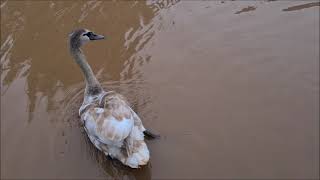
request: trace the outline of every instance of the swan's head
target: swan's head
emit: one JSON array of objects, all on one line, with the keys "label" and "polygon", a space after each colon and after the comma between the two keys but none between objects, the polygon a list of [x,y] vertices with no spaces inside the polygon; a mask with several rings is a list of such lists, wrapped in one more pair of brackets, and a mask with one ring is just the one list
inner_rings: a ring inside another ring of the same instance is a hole
[{"label": "swan's head", "polygon": [[104,39],[104,36],[96,34],[93,32],[89,30],[85,29],[78,29],[69,34],[69,43],[71,48],[79,48],[83,45],[90,41],[99,40]]}]

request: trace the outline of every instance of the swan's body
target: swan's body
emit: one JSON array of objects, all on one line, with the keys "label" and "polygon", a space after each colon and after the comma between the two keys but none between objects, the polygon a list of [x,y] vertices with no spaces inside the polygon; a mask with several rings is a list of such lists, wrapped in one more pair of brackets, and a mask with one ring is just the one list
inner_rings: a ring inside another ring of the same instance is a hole
[{"label": "swan's body", "polygon": [[144,140],[144,135],[143,133],[145,130],[140,119],[134,111],[130,107],[122,95],[114,92],[103,92],[95,96],[86,97],[88,98],[87,102],[84,102],[79,111],[82,122],[90,140],[97,148],[106,154],[121,161],[122,163],[136,169],[140,165],[146,165],[149,159],[149,151]]},{"label": "swan's body", "polygon": [[86,82],[86,86],[83,103],[79,110],[79,114],[85,130],[92,143],[103,153],[119,160],[124,164],[134,168],[147,164],[149,160],[149,151],[145,142],[144,141],[144,131],[146,130],[137,114],[132,110],[123,96],[115,92],[111,91],[105,92],[95,77],[80,48],[86,41],[103,39],[103,36],[93,34],[93,33],[85,29],[80,29],[73,32],[70,36],[70,51],[76,61],[82,70],[84,74]]}]

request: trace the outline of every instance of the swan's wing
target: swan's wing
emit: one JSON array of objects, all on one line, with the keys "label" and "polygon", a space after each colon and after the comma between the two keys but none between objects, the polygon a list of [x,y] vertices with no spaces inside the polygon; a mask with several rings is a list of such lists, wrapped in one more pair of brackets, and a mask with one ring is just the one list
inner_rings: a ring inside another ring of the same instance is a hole
[{"label": "swan's wing", "polygon": [[141,120],[137,114],[131,109],[133,116],[134,121],[134,125],[137,126],[140,131],[143,132],[144,136],[146,136],[147,138],[151,138],[153,139],[161,137],[159,136],[161,135],[157,133],[148,128],[145,128],[144,125],[143,125]]},{"label": "swan's wing", "polygon": [[122,95],[117,93],[113,91],[109,91],[109,92],[104,93],[101,97],[99,101],[99,105],[100,107],[104,107],[105,109],[109,109],[113,108],[117,106],[121,106],[126,107],[126,109],[130,111],[134,120],[134,125],[137,126],[138,126],[139,130],[144,131],[146,130],[143,125],[141,120],[138,115],[134,112],[127,101]]},{"label": "swan's wing", "polygon": [[142,132],[146,130],[142,123],[142,122],[139,116],[130,108],[133,118],[134,122],[134,125],[138,127],[138,129]]},{"label": "swan's wing", "polygon": [[142,124],[141,119],[137,115],[130,107],[125,99],[120,95],[115,93],[113,94],[109,94],[105,97],[104,102],[102,107],[93,106],[87,108],[81,117],[83,119],[85,127],[91,141],[96,147],[112,157],[116,157],[123,163],[133,168],[137,168],[139,165],[143,165],[147,163],[149,159],[149,151],[144,140],[144,133],[145,129]]},{"label": "swan's wing", "polygon": [[101,107],[90,107],[83,113],[81,117],[85,125],[88,134],[100,139],[103,143],[108,144],[112,144],[123,141],[130,133],[134,125],[134,117],[130,108],[122,97],[117,94],[113,94],[108,96],[105,104],[103,108]]},{"label": "swan's wing", "polygon": [[149,151],[146,144],[144,140],[144,136],[143,131],[140,130],[138,126],[134,126],[130,134],[126,140],[126,148],[128,156],[128,157],[126,160],[126,164],[131,167],[134,168],[136,168],[140,166],[141,165],[145,165],[149,161],[150,155]]}]

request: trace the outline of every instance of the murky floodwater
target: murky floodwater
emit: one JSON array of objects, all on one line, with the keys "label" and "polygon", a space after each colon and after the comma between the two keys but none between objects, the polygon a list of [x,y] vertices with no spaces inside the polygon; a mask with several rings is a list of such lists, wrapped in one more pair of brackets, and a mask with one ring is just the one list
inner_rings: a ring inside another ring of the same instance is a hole
[{"label": "murky floodwater", "polygon": [[[87,1],[1,1],[1,178],[8,178],[145,178],[274,178],[319,178],[319,2],[305,1],[181,1]],[[161,133],[162,139],[147,142],[151,152],[151,162],[141,169],[132,170],[106,158],[95,150],[86,137],[78,121],[77,111],[81,103],[84,84],[81,72],[69,54],[67,47],[67,34],[77,27],[84,27],[107,36],[106,40],[88,44],[84,50],[91,66],[105,88],[118,91],[125,95],[147,126]]]}]

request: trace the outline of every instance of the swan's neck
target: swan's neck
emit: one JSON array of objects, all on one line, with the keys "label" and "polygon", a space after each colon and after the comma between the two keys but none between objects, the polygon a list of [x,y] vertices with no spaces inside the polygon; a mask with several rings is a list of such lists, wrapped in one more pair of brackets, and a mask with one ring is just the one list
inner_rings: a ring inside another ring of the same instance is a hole
[{"label": "swan's neck", "polygon": [[85,94],[88,95],[94,95],[98,94],[102,92],[102,88],[100,84],[94,75],[92,70],[88,63],[87,62],[85,57],[80,48],[72,48],[71,50],[71,54],[72,54],[75,60],[80,67],[83,73],[85,78],[86,84]]}]

